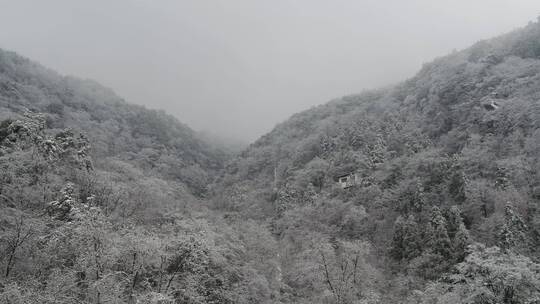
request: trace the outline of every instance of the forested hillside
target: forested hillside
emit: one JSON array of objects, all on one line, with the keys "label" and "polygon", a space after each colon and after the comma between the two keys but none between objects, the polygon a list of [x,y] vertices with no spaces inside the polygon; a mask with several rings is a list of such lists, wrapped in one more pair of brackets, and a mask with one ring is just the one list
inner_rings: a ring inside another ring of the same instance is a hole
[{"label": "forested hillside", "polygon": [[219,170],[226,155],[203,141],[193,130],[161,111],[148,110],[143,107],[126,103],[112,91],[92,81],[62,76],[14,53],[0,50],[0,119],[17,118],[26,111],[46,114],[46,127],[53,130],[70,129],[75,132],[83,132],[92,144],[91,155],[95,160],[99,160],[98,167],[108,167],[108,157],[137,167],[143,170],[145,174],[159,176],[186,184],[195,195],[204,195],[205,187],[212,178],[213,173]]},{"label": "forested hillside", "polygon": [[540,23],[531,23],[527,27],[427,63],[413,78],[395,86],[340,98],[291,117],[232,159],[169,115],[128,104],[97,83],[61,76],[15,54],[1,50],[0,55],[0,303],[315,303],[336,304],[369,303],[540,303]]},{"label": "forested hillside", "polygon": [[[540,299],[540,170],[540,23],[531,23],[525,28],[491,40],[481,41],[470,48],[438,59],[424,66],[416,76],[394,87],[344,97],[295,115],[255,142],[237,159],[228,165],[214,200],[215,207],[243,217],[264,221],[278,240],[285,292],[291,302],[314,303],[460,303],[537,303]],[[355,173],[354,186],[343,189],[336,178]]]},{"label": "forested hillside", "polygon": [[12,52],[0,51],[0,303],[253,303],[251,299],[261,293],[268,298],[270,293],[267,284],[258,283],[262,276],[252,265],[253,252],[270,244],[259,244],[259,236],[268,232],[260,231],[251,221],[235,227],[227,225],[220,215],[206,208],[205,196],[228,155],[167,114],[126,103],[112,92],[96,83],[62,76]]}]

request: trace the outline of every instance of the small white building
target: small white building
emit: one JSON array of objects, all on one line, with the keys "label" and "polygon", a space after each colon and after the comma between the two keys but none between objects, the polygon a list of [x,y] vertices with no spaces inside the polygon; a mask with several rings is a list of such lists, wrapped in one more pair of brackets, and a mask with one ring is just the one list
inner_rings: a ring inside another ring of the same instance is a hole
[{"label": "small white building", "polygon": [[491,99],[490,100],[484,101],[482,104],[482,105],[486,110],[490,111],[497,110],[499,107],[498,103],[495,100]]},{"label": "small white building", "polygon": [[359,178],[356,173],[350,173],[346,174],[343,174],[336,177],[338,184],[344,189],[351,187],[358,184],[359,180]]}]

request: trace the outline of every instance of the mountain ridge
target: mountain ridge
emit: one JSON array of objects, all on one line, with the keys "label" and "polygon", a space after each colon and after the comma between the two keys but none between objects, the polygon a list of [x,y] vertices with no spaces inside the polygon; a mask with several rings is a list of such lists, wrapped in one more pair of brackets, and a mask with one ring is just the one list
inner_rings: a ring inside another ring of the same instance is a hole
[{"label": "mountain ridge", "polygon": [[[118,156],[127,161],[133,160],[143,162],[142,166],[152,172],[152,168],[167,166],[172,169],[162,176],[169,178],[187,179],[200,178],[195,176],[189,177],[180,170],[190,170],[196,175],[200,175],[197,165],[210,172],[219,170],[224,159],[228,157],[226,153],[206,143],[196,132],[163,111],[149,110],[142,106],[129,104],[115,94],[113,90],[102,86],[93,80],[82,80],[69,76],[63,76],[14,53],[1,50],[0,55],[0,106],[2,110],[0,119],[19,116],[27,109],[47,114],[49,128],[69,128],[86,133],[93,145],[92,153],[95,159],[113,156]],[[196,193],[204,190],[204,185],[194,185],[201,182],[190,181]],[[177,158],[174,163],[167,159],[170,155]],[[205,179],[213,174],[200,177]],[[136,159],[142,155],[145,159]],[[153,174],[162,174],[153,170]]]},{"label": "mountain ridge", "polygon": [[[356,241],[368,242],[382,267],[378,269],[396,292],[387,294],[381,302],[398,303],[402,275],[416,282],[417,292],[426,294],[425,285],[446,282],[443,273],[454,273],[474,258],[491,259],[495,253],[475,244],[518,253],[537,263],[539,259],[538,194],[538,147],[540,123],[540,23],[531,23],[525,27],[495,38],[478,42],[471,47],[434,60],[409,79],[392,87],[343,97],[294,115],[252,144],[227,167],[216,193],[227,193],[226,198],[217,196],[214,203],[217,209],[242,217],[265,221],[283,249],[294,258],[326,245],[340,248]],[[318,293],[300,283],[292,270],[285,281],[308,294]],[[344,174],[355,174],[356,184],[343,190],[336,178]],[[452,292],[441,292],[432,298],[451,296],[461,300],[467,286]],[[499,299],[496,291],[491,291],[493,297]]]},{"label": "mountain ridge", "polygon": [[165,113],[126,104],[107,89],[93,83],[63,77],[12,53],[0,51],[0,236],[1,259],[0,299],[13,303],[108,303],[317,303],[321,304],[384,303],[491,303],[530,304],[540,301],[540,88],[540,23],[531,23],[524,28],[426,63],[414,77],[394,86],[343,97],[293,115],[234,157],[210,146],[194,132]]}]

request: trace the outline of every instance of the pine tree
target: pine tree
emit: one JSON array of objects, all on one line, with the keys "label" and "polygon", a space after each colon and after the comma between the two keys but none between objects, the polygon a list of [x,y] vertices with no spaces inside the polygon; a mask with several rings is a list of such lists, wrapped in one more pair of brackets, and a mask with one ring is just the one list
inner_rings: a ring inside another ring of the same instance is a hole
[{"label": "pine tree", "polygon": [[467,178],[459,162],[458,158],[454,156],[451,163],[450,168],[450,176],[449,180],[448,189],[450,195],[455,201],[460,202],[464,202],[466,198],[466,192]]},{"label": "pine tree", "polygon": [[403,247],[403,254],[406,259],[411,259],[416,257],[421,254],[420,238],[420,233],[415,219],[413,215],[409,215],[407,219],[404,224]]},{"label": "pine tree", "polygon": [[467,248],[470,243],[470,238],[469,233],[464,224],[462,223],[458,228],[457,232],[452,240],[452,255],[455,263],[459,263],[464,260],[467,253]]},{"label": "pine tree", "polygon": [[460,228],[461,225],[463,225],[463,221],[460,208],[457,206],[452,206],[449,210],[447,214],[447,229],[448,235],[450,239],[453,239]]},{"label": "pine tree", "polygon": [[464,224],[461,215],[461,210],[456,206],[452,206],[448,212],[447,229],[448,235],[451,240],[452,256],[455,262],[461,262],[465,258],[467,247],[470,242],[470,238],[469,233]]},{"label": "pine tree", "polygon": [[421,182],[417,182],[415,186],[416,187],[413,196],[413,201],[412,203],[415,211],[417,212],[421,212],[426,204],[425,191],[424,187]]},{"label": "pine tree", "polygon": [[527,246],[527,241],[526,232],[527,228],[525,224],[523,219],[515,212],[509,202],[505,208],[505,216],[504,223],[499,231],[497,238],[498,244],[501,248],[505,250],[514,249],[522,249]]},{"label": "pine tree", "polygon": [[438,207],[433,207],[430,216],[430,223],[429,221],[426,237],[427,238],[426,242],[433,253],[441,255],[443,257],[449,257],[451,248],[451,242],[449,236],[448,236],[446,220]]},{"label": "pine tree", "polygon": [[401,216],[396,219],[394,226],[394,232],[392,246],[391,251],[391,255],[397,260],[409,260],[418,256],[421,254],[420,241],[420,235],[417,224],[414,218],[411,214],[406,220]]},{"label": "pine tree", "polygon": [[390,253],[393,258],[397,260],[402,260],[403,258],[403,254],[404,250],[403,246],[404,232],[404,221],[403,217],[399,216],[394,223],[394,230],[391,249]]},{"label": "pine tree", "polygon": [[59,220],[71,220],[70,214],[76,202],[74,184],[69,181],[60,191],[59,199],[51,202],[47,206],[47,211],[49,215],[54,217]]},{"label": "pine tree", "polygon": [[376,138],[375,143],[368,145],[368,151],[369,159],[371,163],[372,167],[376,167],[376,166],[385,162],[385,155],[387,147],[382,135],[378,133]]},{"label": "pine tree", "polygon": [[495,186],[497,189],[504,190],[508,187],[510,183],[509,180],[508,175],[508,170],[504,167],[498,167],[496,173]]}]

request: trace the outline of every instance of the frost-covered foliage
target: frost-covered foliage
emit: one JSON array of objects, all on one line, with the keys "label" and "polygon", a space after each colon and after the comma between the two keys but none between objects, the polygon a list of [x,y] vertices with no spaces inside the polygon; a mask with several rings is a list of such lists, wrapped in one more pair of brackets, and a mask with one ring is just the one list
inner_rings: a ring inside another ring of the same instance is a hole
[{"label": "frost-covered foliage", "polygon": [[483,245],[475,244],[469,248],[469,253],[465,261],[456,266],[456,272],[439,282],[429,283],[424,290],[414,290],[406,303],[433,303],[437,304],[450,303],[469,303],[476,304],[499,303],[518,303],[531,304],[540,302],[540,264],[533,262],[528,258],[512,253],[506,253],[496,246],[487,248]]},{"label": "frost-covered foliage", "polygon": [[[14,53],[0,50],[0,122],[9,119],[17,131],[22,136],[26,130],[33,130],[27,134],[38,136],[39,132],[33,132],[36,127],[42,128],[46,126],[52,130],[61,129],[74,133],[75,138],[66,132],[66,138],[55,138],[60,147],[53,147],[51,142],[44,142],[43,148],[53,152],[54,148],[75,149],[88,157],[88,151],[79,149],[78,145],[86,141],[92,144],[90,152],[95,162],[94,166],[105,168],[110,165],[105,161],[109,158],[117,159],[137,167],[146,174],[184,184],[194,196],[204,196],[209,185],[226,158],[227,154],[210,145],[191,129],[163,111],[148,110],[143,107],[128,104],[109,89],[91,81],[62,76]],[[29,109],[34,113],[42,113],[38,125],[28,125],[26,114]],[[0,142],[7,135],[0,124]],[[78,138],[79,134],[84,134],[85,138]]]},{"label": "frost-covered foliage", "polygon": [[[194,132],[164,113],[128,105],[110,91],[94,83],[61,76],[12,53],[0,51],[0,270],[0,303],[186,303],[294,303],[327,304],[380,303],[493,303],[526,304],[539,303],[540,193],[540,90],[539,23],[532,23],[525,28],[427,63],[416,76],[394,87],[348,96],[295,115],[261,138],[234,159],[225,163],[225,155],[206,144]],[[345,190],[338,184],[337,177],[355,174],[355,184]]]},{"label": "frost-covered foliage", "polygon": [[42,114],[26,111],[20,119],[12,120],[4,120],[0,125],[0,142],[3,153],[7,153],[13,149],[23,149],[30,146],[35,145],[41,149],[43,153],[47,153],[49,144],[53,144],[45,136],[44,132],[45,126],[45,118]]},{"label": "frost-covered foliage", "polygon": [[[490,246],[499,246],[508,254],[501,257],[500,262],[514,254],[516,258],[537,261],[540,257],[539,159],[540,83],[540,58],[537,53],[540,23],[531,23],[527,27],[497,38],[480,42],[468,49],[440,58],[423,66],[419,73],[410,79],[393,87],[340,98],[295,115],[258,140],[227,166],[216,192],[215,206],[244,218],[271,218],[272,229],[291,260],[304,258],[302,249],[315,239],[319,242],[360,240],[369,241],[376,250],[377,257],[368,262],[388,274],[388,284],[372,284],[373,290],[383,290],[380,303],[402,303],[405,296],[452,273],[472,255],[467,249],[471,243],[480,242]],[[341,190],[336,177],[355,173],[358,179],[353,187]],[[494,300],[486,303],[535,303],[523,297],[516,300]],[[290,291],[291,297],[300,302],[307,296]],[[227,197],[236,204],[234,209],[225,209]],[[357,294],[355,301],[369,301],[367,295]],[[298,283],[284,281],[295,291]],[[453,303],[472,303],[462,297]],[[359,207],[365,211],[362,215],[356,213]],[[315,304],[324,300],[310,298]]]},{"label": "frost-covered foliage", "polygon": [[[172,303],[241,303],[264,302],[272,294],[267,284],[275,279],[276,262],[259,262],[259,256],[268,253],[257,251],[266,240],[272,241],[272,236],[253,230],[244,230],[241,235],[250,242],[239,239],[239,232],[203,206],[174,181],[144,176],[143,170],[116,159],[109,160],[109,167],[94,168],[91,156],[90,141],[84,134],[67,130],[49,129],[42,114],[27,112],[20,118],[1,122],[0,192],[0,303]],[[261,284],[252,284],[255,279]]]}]

